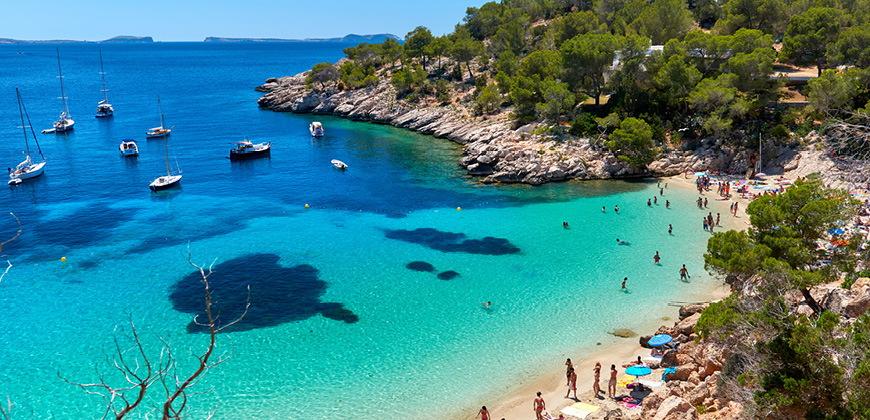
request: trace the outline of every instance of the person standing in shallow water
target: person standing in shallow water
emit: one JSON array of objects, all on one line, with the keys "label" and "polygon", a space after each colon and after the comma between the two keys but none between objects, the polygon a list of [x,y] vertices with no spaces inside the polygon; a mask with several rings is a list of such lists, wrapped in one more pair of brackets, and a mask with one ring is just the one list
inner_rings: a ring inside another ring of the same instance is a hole
[{"label": "person standing in shallow water", "polygon": [[626,276],[622,282],[622,290],[627,290],[626,288],[626,284],[627,278]]},{"label": "person standing in shallow water", "polygon": [[606,213],[606,207],[604,206],[602,206],[602,212],[605,213]]},{"label": "person standing in shallow water", "polygon": [[619,212],[619,208],[618,205],[615,205],[615,212],[619,213],[617,212]]},{"label": "person standing in shallow water", "polygon": [[536,420],[543,420],[543,416],[542,414],[545,409],[545,403],[541,395],[540,391],[536,393],[536,397],[533,404],[534,410],[536,414]]},{"label": "person standing in shallow water", "polygon": [[686,267],[685,264],[683,264],[681,269],[680,270],[680,274],[681,280],[686,281],[688,280],[688,277],[689,275]]},{"label": "person standing in shallow water", "polygon": [[668,231],[669,235],[673,235],[672,234],[673,229],[672,224],[669,224],[669,225]]}]

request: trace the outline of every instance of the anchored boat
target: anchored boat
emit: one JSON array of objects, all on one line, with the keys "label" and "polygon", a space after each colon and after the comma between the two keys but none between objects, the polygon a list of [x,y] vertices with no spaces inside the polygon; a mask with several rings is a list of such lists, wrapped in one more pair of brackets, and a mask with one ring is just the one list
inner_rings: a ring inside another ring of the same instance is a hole
[{"label": "anchored boat", "polygon": [[104,93],[104,99],[98,103],[98,108],[95,117],[100,118],[111,117],[114,111],[112,105],[108,103],[108,98],[107,94],[108,90],[106,87],[105,77],[105,73],[103,67],[103,63],[102,56],[100,50],[100,58],[102,82],[103,86],[102,92]]},{"label": "anchored boat", "polygon": [[230,143],[236,146],[231,149],[229,158],[232,160],[241,160],[269,156],[272,143],[263,143],[253,144],[250,140],[246,139],[244,141],[235,143]]},{"label": "anchored boat", "polygon": [[150,129],[146,132],[146,138],[159,138],[168,136],[171,132],[172,127],[168,128],[165,128],[164,116],[162,112],[162,106],[158,94],[158,105],[160,117],[160,121],[161,125]]},{"label": "anchored boat", "polygon": [[[25,119],[26,111],[23,105],[20,93],[16,86],[16,93],[18,101],[25,144],[25,158],[14,170],[10,171],[10,175],[9,185],[15,185],[20,184],[24,180],[37,177],[43,174],[44,169],[46,162],[39,146],[38,141],[29,122],[29,115],[27,118],[28,124],[25,126]],[[39,154],[43,162],[34,163],[31,158],[27,133],[29,127],[37,145]]]}]

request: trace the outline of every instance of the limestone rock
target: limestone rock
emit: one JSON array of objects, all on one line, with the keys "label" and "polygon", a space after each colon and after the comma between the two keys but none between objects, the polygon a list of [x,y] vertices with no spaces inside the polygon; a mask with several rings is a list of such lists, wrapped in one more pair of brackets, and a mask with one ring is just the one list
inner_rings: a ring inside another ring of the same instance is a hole
[{"label": "limestone rock", "polygon": [[709,388],[707,387],[706,383],[698,383],[692,391],[685,396],[685,399],[694,406],[697,406],[703,404],[705,400],[711,397]]},{"label": "limestone rock", "polygon": [[679,312],[679,319],[682,320],[690,316],[700,312],[707,308],[710,305],[706,303],[699,305],[687,305],[680,307]]},{"label": "limestone rock", "polygon": [[866,312],[870,306],[870,294],[865,293],[848,302],[843,310],[844,314],[852,318],[857,318]]},{"label": "limestone rock", "polygon": [[698,418],[698,414],[697,409],[684,399],[676,396],[671,396],[662,401],[653,420],[694,420]]},{"label": "limestone rock", "polygon": [[696,324],[702,313],[698,312],[683,319],[676,325],[676,329],[680,330],[680,333],[687,336],[693,333]]},{"label": "limestone rock", "polygon": [[691,364],[680,365],[675,368],[675,372],[673,376],[674,379],[680,381],[687,381],[692,373],[694,373],[697,369],[697,365],[690,363]]}]

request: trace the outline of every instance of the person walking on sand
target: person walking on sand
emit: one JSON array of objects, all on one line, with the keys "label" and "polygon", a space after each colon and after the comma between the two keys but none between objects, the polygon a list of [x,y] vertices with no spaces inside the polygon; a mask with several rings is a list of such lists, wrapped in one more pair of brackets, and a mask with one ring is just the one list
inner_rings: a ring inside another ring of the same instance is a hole
[{"label": "person walking on sand", "polygon": [[717,213],[715,225],[718,226],[720,225],[720,213]]},{"label": "person walking on sand", "polygon": [[545,409],[545,404],[544,400],[541,396],[541,392],[540,391],[536,393],[536,397],[533,404],[534,409],[536,416],[536,420],[544,420],[542,413]]},{"label": "person walking on sand", "polygon": [[479,410],[479,412],[475,418],[480,417],[481,420],[490,420],[490,415],[485,405]]},{"label": "person walking on sand", "polygon": [[571,372],[574,370],[573,365],[573,364],[570,358],[568,358],[565,363],[566,367],[566,380],[570,383]]},{"label": "person walking on sand", "polygon": [[679,271],[680,273],[681,280],[686,281],[687,281],[690,276],[689,275],[686,267],[684,263]]},{"label": "person walking on sand", "polygon": [[622,282],[622,290],[627,290],[626,288],[626,284],[627,278],[626,276]]},{"label": "person walking on sand", "polygon": [[616,369],[614,364],[611,364],[610,377],[608,384],[608,397],[613,398],[616,393],[617,377],[616,379],[618,373]]},{"label": "person walking on sand", "polygon": [[568,388],[565,398],[569,398],[572,389],[574,393],[574,398],[577,399],[577,393],[576,384],[577,376],[575,371],[572,367],[569,371]]},{"label": "person walking on sand", "polygon": [[599,394],[601,393],[599,382],[600,380],[600,376],[601,364],[598,362],[596,362],[594,370],[594,375],[593,392],[595,398],[600,398]]},{"label": "person walking on sand", "polygon": [[666,208],[669,208],[670,205],[669,200],[666,200]]},{"label": "person walking on sand", "polygon": [[735,202],[734,205],[733,211],[734,213],[734,217],[738,216],[737,215],[738,210],[739,202]]},{"label": "person walking on sand", "polygon": [[708,201],[706,197],[705,197],[703,201],[704,207],[705,208],[707,208],[708,204]]}]

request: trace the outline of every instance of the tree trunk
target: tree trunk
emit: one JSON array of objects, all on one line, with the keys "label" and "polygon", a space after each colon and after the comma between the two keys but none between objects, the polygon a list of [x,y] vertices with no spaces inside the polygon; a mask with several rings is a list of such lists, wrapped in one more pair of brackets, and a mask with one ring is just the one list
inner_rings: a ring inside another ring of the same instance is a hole
[{"label": "tree trunk", "polygon": [[470,67],[470,61],[468,61],[466,62],[467,68],[468,70],[471,78],[473,79],[476,76],[474,76]]},{"label": "tree trunk", "polygon": [[817,301],[812,297],[808,288],[799,289],[803,296],[805,301],[809,307],[813,310],[816,315],[818,315],[825,311],[825,309],[821,307]]}]

